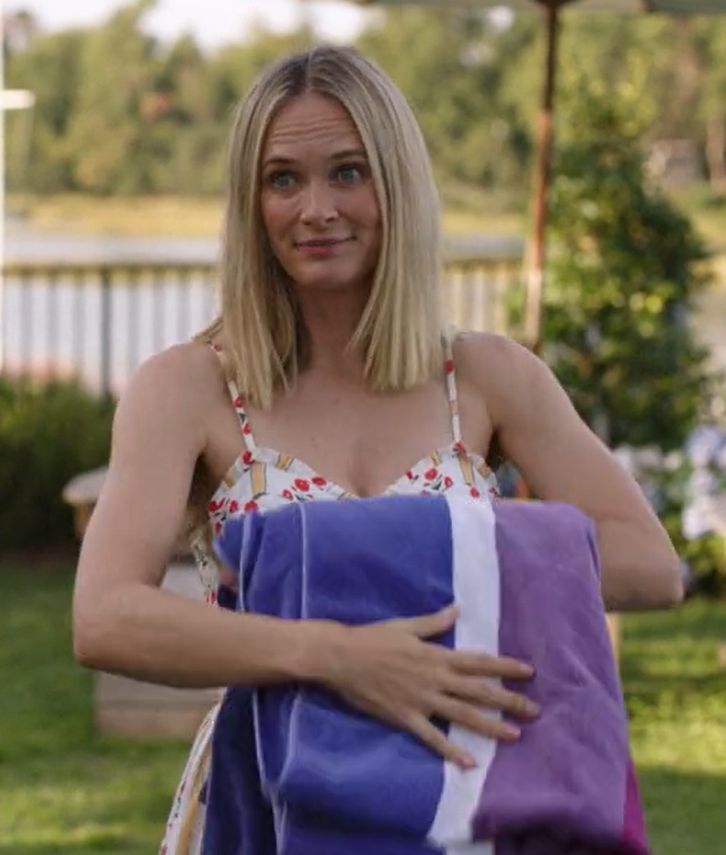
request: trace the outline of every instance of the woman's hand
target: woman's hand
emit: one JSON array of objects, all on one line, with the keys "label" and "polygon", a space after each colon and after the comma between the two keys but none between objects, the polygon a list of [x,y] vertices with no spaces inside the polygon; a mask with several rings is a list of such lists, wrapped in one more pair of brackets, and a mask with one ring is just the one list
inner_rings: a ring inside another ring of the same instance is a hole
[{"label": "woman's hand", "polygon": [[538,707],[522,695],[504,689],[489,678],[528,679],[534,674],[531,667],[514,659],[453,650],[422,640],[446,632],[454,625],[458,611],[454,605],[438,612],[413,618],[391,620],[344,629],[338,636],[322,682],[354,707],[414,734],[443,757],[469,769],[476,764],[474,759],[466,752],[452,743],[430,720],[433,715],[495,739],[513,741],[519,737],[518,728],[483,712],[482,708],[507,712],[520,718],[534,718],[538,713]]}]

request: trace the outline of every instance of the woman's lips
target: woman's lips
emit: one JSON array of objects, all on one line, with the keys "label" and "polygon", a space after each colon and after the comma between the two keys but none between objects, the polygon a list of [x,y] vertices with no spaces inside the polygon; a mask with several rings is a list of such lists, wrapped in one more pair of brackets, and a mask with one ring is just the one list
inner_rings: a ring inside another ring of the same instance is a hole
[{"label": "woman's lips", "polygon": [[305,241],[301,241],[296,244],[298,248],[321,247],[334,246],[345,242],[351,238],[324,238],[319,239],[312,239]]},{"label": "woman's lips", "polygon": [[343,238],[341,239],[316,239],[297,243],[296,248],[307,255],[318,257],[325,257],[333,254],[336,248],[354,238]]}]

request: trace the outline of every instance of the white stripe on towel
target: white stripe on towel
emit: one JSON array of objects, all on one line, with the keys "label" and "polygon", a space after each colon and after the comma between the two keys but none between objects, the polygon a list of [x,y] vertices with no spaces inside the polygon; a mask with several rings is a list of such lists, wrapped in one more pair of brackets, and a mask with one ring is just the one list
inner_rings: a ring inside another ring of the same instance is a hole
[{"label": "white stripe on towel", "polygon": [[[489,502],[452,497],[447,499],[451,518],[453,549],[453,583],[454,599],[460,611],[455,630],[455,649],[498,655],[500,608],[499,564],[496,547],[494,510]],[[494,847],[492,842],[472,842],[471,825],[496,748],[495,740],[481,736],[459,725],[452,725],[449,730],[449,740],[472,754],[478,764],[474,769],[464,770],[450,762],[444,762],[444,783],[437,811],[428,836],[433,845],[445,848],[446,855],[493,855]],[[486,709],[485,714],[500,718],[500,713]]]}]

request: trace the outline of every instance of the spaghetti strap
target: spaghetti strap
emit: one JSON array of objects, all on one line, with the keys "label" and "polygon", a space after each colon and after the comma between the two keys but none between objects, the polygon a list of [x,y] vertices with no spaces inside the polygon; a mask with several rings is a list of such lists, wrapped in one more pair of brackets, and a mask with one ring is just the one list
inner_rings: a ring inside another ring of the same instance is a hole
[{"label": "spaghetti strap", "polygon": [[235,382],[229,375],[227,366],[222,347],[215,343],[211,342],[208,344],[218,359],[222,368],[232,404],[239,420],[241,432],[246,446],[249,451],[254,452],[256,448],[256,444],[251,429],[248,416],[244,408],[244,402],[242,397]]},{"label": "spaghetti strap", "polygon": [[443,336],[445,359],[444,366],[448,399],[451,421],[451,425],[453,441],[456,445],[461,444],[461,435],[460,418],[458,404],[458,395],[456,379],[455,365],[453,357],[453,346],[452,333],[448,331]]}]

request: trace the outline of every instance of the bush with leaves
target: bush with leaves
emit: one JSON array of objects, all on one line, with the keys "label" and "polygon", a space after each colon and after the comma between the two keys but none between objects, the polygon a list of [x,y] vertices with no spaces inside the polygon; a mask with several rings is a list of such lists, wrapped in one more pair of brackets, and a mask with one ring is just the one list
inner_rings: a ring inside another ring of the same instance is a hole
[{"label": "bush with leaves", "polygon": [[693,299],[707,283],[706,251],[687,218],[645,178],[636,103],[590,86],[571,100],[557,153],[552,194],[551,244],[554,248],[548,270],[543,329],[544,355],[586,421],[613,447],[654,445],[666,451],[680,447],[704,413],[715,387],[706,367],[707,351],[697,343],[689,322]]},{"label": "bush with leaves", "polygon": [[113,403],[95,398],[74,383],[62,382],[40,385],[26,381],[0,378],[0,542],[0,549],[43,548],[70,544],[73,540],[72,511],[63,503],[61,495],[64,486],[73,476],[106,463],[109,455]]},{"label": "bush with leaves", "polygon": [[641,110],[629,90],[609,91],[604,83],[585,82],[565,95],[558,138],[551,198],[550,250],[543,310],[543,356],[567,391],[580,415],[611,448],[650,449],[659,459],[645,470],[634,472],[660,516],[682,558],[711,590],[718,590],[721,576],[726,583],[726,562],[723,539],[716,531],[689,538],[683,527],[683,512],[693,495],[693,466],[681,450],[699,421],[708,421],[722,381],[707,370],[707,351],[696,340],[689,321],[694,299],[708,282],[707,253],[687,218],[648,180],[643,165]]}]

